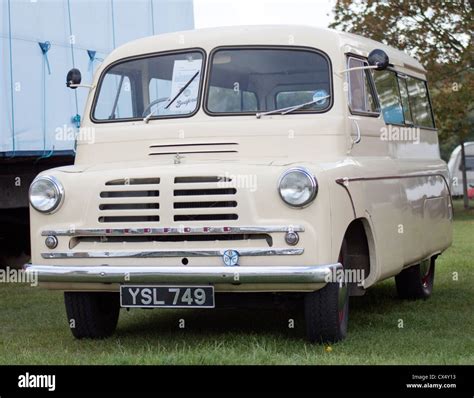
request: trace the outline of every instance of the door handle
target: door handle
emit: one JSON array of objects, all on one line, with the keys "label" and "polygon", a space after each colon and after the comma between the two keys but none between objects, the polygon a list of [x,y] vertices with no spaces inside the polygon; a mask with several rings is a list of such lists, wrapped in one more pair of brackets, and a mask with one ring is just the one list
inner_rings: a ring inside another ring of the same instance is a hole
[{"label": "door handle", "polygon": [[357,134],[354,140],[353,136],[351,131],[351,144],[350,148],[347,153],[350,153],[355,145],[361,142],[361,133],[360,128],[356,120],[352,119],[351,119],[354,124],[355,124]]},{"label": "door handle", "polygon": [[356,129],[357,135],[355,139],[352,139],[352,147],[356,144],[360,143],[361,139],[361,133],[360,128],[356,120],[352,120],[354,123],[356,127]]}]

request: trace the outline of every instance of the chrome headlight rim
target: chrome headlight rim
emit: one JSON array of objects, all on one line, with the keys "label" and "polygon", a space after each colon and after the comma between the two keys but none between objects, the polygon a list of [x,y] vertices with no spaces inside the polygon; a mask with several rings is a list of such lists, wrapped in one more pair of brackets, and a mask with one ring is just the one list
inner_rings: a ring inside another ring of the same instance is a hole
[{"label": "chrome headlight rim", "polygon": [[[49,175],[43,175],[45,176],[40,176],[34,179],[30,186],[29,191],[29,202],[32,207],[37,211],[43,214],[51,214],[56,212],[61,206],[64,200],[65,193],[63,185],[60,182],[56,177]],[[46,210],[40,209],[35,206],[31,200],[31,193],[33,185],[41,180],[45,180],[51,183],[58,197],[56,203],[50,209]]]},{"label": "chrome headlight rim", "polygon": [[[316,177],[305,167],[297,166],[299,167],[293,167],[286,170],[282,173],[279,179],[278,184],[278,192],[280,197],[284,203],[292,208],[299,209],[304,208],[310,205],[314,200],[318,192],[318,185]],[[288,202],[283,196],[281,190],[281,184],[284,178],[289,174],[294,172],[299,172],[305,175],[309,179],[311,186],[312,192],[310,196],[307,200],[300,204],[293,204]]]}]

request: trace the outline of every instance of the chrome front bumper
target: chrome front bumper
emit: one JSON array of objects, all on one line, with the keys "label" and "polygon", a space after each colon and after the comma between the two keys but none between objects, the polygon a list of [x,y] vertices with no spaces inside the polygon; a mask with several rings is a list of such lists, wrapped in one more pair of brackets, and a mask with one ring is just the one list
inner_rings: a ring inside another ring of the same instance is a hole
[{"label": "chrome front bumper", "polygon": [[232,267],[160,267],[140,266],[136,267],[110,266],[61,266],[29,265],[25,267],[26,272],[34,274],[39,282],[68,283],[173,283],[196,284],[232,284],[236,285],[245,284],[291,284],[326,283],[336,270],[342,267],[340,263],[311,266],[293,266],[257,267],[253,266],[245,267],[236,266]]}]

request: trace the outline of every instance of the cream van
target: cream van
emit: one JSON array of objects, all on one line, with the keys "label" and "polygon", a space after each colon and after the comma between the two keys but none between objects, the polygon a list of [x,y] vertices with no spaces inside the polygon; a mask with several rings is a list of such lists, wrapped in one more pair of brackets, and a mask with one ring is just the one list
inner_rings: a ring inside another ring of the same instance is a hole
[{"label": "cream van", "polygon": [[[377,282],[394,276],[400,298],[425,299],[432,293],[436,258],[452,243],[452,217],[447,166],[439,157],[438,141],[423,66],[404,53],[365,38],[331,30],[294,26],[249,26],[188,31],[140,39],[116,49],[102,64],[90,85],[81,131],[93,131],[93,139],[78,139],[75,165],[42,172],[30,187],[32,262],[26,272],[36,272],[42,287],[64,290],[67,315],[73,335],[78,338],[102,338],[115,332],[121,307],[214,308],[228,297],[241,298],[268,296],[293,298],[304,307],[307,336],[311,342],[335,342],[347,336],[350,296],[360,295]],[[71,70],[66,84],[75,89],[81,86],[80,71]]]}]

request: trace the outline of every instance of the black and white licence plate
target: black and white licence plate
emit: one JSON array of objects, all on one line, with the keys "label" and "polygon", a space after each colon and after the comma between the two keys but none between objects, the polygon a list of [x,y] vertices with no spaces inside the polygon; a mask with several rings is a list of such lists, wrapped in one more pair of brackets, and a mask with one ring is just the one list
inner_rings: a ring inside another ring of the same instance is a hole
[{"label": "black and white licence plate", "polygon": [[187,308],[214,308],[214,286],[172,286],[166,285],[162,286],[126,285],[120,286],[121,307],[139,307],[144,308],[148,307]]}]

